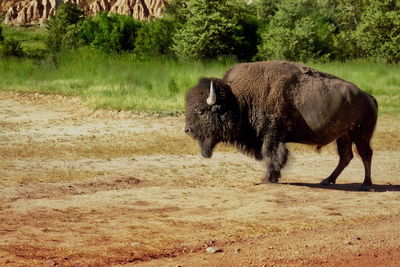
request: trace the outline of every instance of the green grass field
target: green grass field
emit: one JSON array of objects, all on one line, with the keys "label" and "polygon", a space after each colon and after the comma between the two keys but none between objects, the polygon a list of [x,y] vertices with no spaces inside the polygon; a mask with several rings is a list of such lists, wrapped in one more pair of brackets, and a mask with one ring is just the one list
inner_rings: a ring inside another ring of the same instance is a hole
[{"label": "green grass field", "polygon": [[60,54],[56,56],[49,56],[44,59],[12,59],[2,60],[0,64],[0,90],[6,90],[30,92],[52,93],[79,96],[91,107],[96,108],[124,109],[162,113],[174,113],[183,111],[185,94],[198,80],[202,76],[220,77],[233,62],[179,62],[168,59],[152,59],[144,61],[139,61],[129,54],[105,54],[95,50],[87,49],[83,49],[73,52]]},{"label": "green grass field", "polygon": [[[19,28],[3,26],[4,37],[19,40],[26,53],[33,56],[29,58],[17,59],[0,59],[0,90],[48,93],[79,96],[92,108],[121,109],[170,114],[178,113],[184,111],[184,100],[186,92],[203,76],[208,77],[222,77],[223,73],[234,63],[234,59],[226,59],[221,61],[203,62],[179,62],[175,60],[166,58],[143,60],[138,60],[133,54],[108,54],[89,48],[83,48],[73,52],[65,52],[56,55],[46,52],[44,41],[46,37],[46,31],[42,28]],[[357,61],[344,63],[339,62],[329,63],[309,63],[312,67],[332,74],[354,83],[377,98],[381,114],[395,114],[400,115],[400,64],[387,64],[378,62]]]}]

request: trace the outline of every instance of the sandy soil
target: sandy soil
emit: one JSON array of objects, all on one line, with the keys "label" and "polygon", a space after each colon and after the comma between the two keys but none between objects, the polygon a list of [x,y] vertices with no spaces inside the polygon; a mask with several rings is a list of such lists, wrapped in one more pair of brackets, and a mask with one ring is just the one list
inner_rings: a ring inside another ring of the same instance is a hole
[{"label": "sandy soil", "polygon": [[[220,145],[211,160],[200,158],[196,142],[183,134],[184,117],[168,117],[113,111],[92,111],[84,107],[78,99],[54,96],[0,92],[0,265],[23,266],[84,266],[125,265],[160,266],[400,266],[400,176],[400,122],[397,117],[381,116],[374,139],[373,178],[375,185],[370,192],[359,192],[364,173],[361,159],[357,155],[339,178],[337,185],[322,187],[317,183],[329,175],[336,165],[338,158],[333,145],[327,146],[318,154],[310,147],[291,145],[290,163],[284,170],[280,184],[254,186],[264,174],[263,164],[242,155],[231,148]],[[205,250],[213,246],[220,252],[210,253]]]}]

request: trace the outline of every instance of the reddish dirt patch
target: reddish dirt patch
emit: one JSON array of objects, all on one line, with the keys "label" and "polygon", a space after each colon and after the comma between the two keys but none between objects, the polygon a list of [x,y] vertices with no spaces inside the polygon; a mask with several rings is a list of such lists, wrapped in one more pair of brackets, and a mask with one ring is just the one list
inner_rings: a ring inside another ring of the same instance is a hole
[{"label": "reddish dirt patch", "polygon": [[[183,117],[159,117],[127,112],[101,111],[94,112],[84,107],[79,100],[64,97],[8,93],[1,92],[0,100],[0,265],[25,266],[39,265],[64,266],[94,265],[195,266],[399,266],[400,236],[398,225],[400,214],[399,158],[400,152],[400,123],[397,117],[380,117],[374,141],[373,178],[375,185],[370,193],[358,191],[364,174],[360,158],[356,156],[339,178],[337,185],[322,187],[317,183],[333,170],[338,160],[333,146],[328,146],[318,154],[311,148],[291,144],[290,162],[285,170],[280,184],[253,186],[263,175],[264,165],[240,154],[233,149],[221,146],[211,160],[202,159],[198,154],[197,144],[183,135]],[[210,245],[223,250],[218,253],[205,252]]]}]

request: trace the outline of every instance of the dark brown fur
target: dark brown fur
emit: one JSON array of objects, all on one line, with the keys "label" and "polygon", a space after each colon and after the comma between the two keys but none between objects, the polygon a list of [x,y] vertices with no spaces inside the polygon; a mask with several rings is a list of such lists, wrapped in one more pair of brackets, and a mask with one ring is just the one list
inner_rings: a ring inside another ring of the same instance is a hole
[{"label": "dark brown fur", "polygon": [[[225,142],[235,145],[243,152],[256,158],[265,160],[267,165],[267,171],[263,182],[277,182],[280,176],[280,169],[286,164],[288,152],[284,143],[293,142],[315,145],[321,147],[337,139],[338,150],[340,158],[338,166],[330,176],[322,181],[323,184],[335,183],[337,177],[352,158],[351,146],[354,142],[365,165],[365,179],[363,185],[367,186],[371,185],[370,171],[372,152],[369,144],[374,130],[377,118],[377,105],[376,100],[353,84],[331,75],[317,71],[301,64],[279,61],[260,62],[236,64],[226,73],[222,80],[202,78],[199,83],[189,91],[186,101],[186,124],[185,131],[193,137],[198,140],[204,157],[211,157],[213,149],[218,142]],[[218,101],[210,107],[206,102],[211,81],[213,81]]]}]

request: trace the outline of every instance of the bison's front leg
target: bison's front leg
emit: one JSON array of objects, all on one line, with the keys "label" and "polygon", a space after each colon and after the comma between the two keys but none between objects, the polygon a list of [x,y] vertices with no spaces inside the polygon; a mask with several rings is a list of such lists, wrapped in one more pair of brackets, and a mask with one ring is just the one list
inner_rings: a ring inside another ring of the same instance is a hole
[{"label": "bison's front leg", "polygon": [[265,140],[263,144],[262,151],[263,156],[266,162],[266,174],[261,183],[277,183],[281,175],[280,169],[286,164],[288,155],[288,151],[285,145],[285,143],[281,142],[273,142],[273,140]]}]

